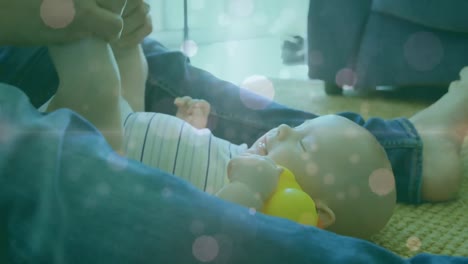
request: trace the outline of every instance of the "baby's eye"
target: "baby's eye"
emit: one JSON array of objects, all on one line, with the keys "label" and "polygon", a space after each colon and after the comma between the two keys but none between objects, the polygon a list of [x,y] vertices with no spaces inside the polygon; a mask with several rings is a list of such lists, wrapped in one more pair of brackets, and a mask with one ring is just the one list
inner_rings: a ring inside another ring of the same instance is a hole
[{"label": "baby's eye", "polygon": [[304,152],[307,152],[304,144],[303,140],[300,140],[299,142],[300,146]]}]

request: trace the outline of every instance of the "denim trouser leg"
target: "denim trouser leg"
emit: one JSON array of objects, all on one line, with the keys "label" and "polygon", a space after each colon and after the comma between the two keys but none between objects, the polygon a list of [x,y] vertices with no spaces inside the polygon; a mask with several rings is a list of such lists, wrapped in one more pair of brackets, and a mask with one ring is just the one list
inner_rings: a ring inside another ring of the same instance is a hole
[{"label": "denim trouser leg", "polygon": [[68,110],[61,110],[45,115],[40,114],[29,102],[25,95],[13,87],[0,84],[0,141],[0,213],[7,218],[8,256],[0,256],[2,260],[8,259],[8,263],[88,263],[240,263],[384,263],[466,263],[466,258],[422,254],[410,260],[403,259],[387,250],[365,241],[338,235],[312,227],[306,227],[289,221],[260,214],[251,214],[248,209],[221,200],[200,191],[181,179],[116,155],[102,136],[90,123]]},{"label": "denim trouser leg", "polygon": [[[281,124],[296,126],[308,119],[318,117],[316,115],[284,106],[249,92],[233,84],[219,79],[207,72],[192,66],[187,59],[181,52],[169,51],[159,43],[147,38],[143,44],[144,51],[149,65],[149,75],[146,92],[146,110],[170,114],[174,114],[176,109],[172,103],[175,97],[188,95],[195,98],[208,100],[212,107],[212,111],[208,125],[214,135],[228,140],[235,143],[244,143],[251,144],[269,130]],[[366,121],[359,114],[347,112],[337,113],[370,130],[384,148],[391,162],[396,178],[398,202],[421,203],[420,192],[422,169],[422,142],[413,125],[406,118],[399,118],[391,120],[385,120],[378,118],[372,118]]]}]

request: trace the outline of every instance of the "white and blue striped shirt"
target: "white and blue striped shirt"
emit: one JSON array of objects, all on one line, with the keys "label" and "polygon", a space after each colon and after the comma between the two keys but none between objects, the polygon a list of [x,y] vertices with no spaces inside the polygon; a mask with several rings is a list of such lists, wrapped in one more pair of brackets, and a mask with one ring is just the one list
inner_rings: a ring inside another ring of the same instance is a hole
[{"label": "white and blue striped shirt", "polygon": [[124,122],[125,132],[124,136],[125,140],[124,146],[127,157],[137,160],[149,166],[158,168],[183,178],[202,190],[211,193],[215,193],[227,183],[227,166],[230,159],[234,156],[246,151],[247,145],[236,145],[216,137],[207,129],[196,129],[188,123],[176,117],[159,113],[143,112],[129,114]]}]

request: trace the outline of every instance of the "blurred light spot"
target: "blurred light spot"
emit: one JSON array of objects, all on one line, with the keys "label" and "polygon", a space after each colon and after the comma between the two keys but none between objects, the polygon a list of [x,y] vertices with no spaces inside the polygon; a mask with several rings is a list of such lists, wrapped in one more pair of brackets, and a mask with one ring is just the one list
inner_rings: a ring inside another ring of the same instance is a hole
[{"label": "blurred light spot", "polygon": [[348,68],[344,68],[337,72],[335,79],[336,84],[341,87],[342,87],[345,85],[354,86],[357,80],[357,77],[353,70]]},{"label": "blurred light spot", "polygon": [[422,243],[420,239],[419,238],[415,236],[412,236],[407,239],[406,244],[407,248],[412,251],[418,251],[421,247]]},{"label": "blurred light spot", "polygon": [[354,128],[350,128],[352,127],[348,128],[344,131],[345,137],[350,138],[356,138],[359,134],[358,129]]},{"label": "blurred light spot", "polygon": [[137,184],[134,186],[134,190],[136,194],[140,194],[144,193],[145,189],[143,185]]},{"label": "blurred light spot", "polygon": [[335,183],[335,176],[332,174],[330,173],[325,175],[323,181],[324,179],[324,184],[329,185],[331,185]]},{"label": "blurred light spot", "polygon": [[117,153],[115,152],[113,152],[109,154],[107,159],[107,163],[110,168],[115,171],[121,171],[126,169],[128,165],[128,160]]},{"label": "blurred light spot", "polygon": [[219,15],[218,16],[218,22],[219,26],[223,27],[227,27],[227,26],[231,25],[232,22],[231,19],[227,14],[223,13]]},{"label": "blurred light spot", "polygon": [[[273,83],[267,77],[260,75],[252,75],[244,80],[241,85],[240,94],[240,98],[244,105],[252,109],[257,110],[266,108],[273,100],[275,93],[275,89]],[[262,96],[261,97],[255,96],[251,93]]]},{"label": "blurred light spot", "polygon": [[255,215],[256,213],[256,209],[254,208],[249,208],[249,214],[251,215]]},{"label": "blurred light spot", "polygon": [[205,190],[206,193],[210,194],[214,194],[215,191],[213,186],[207,186]]},{"label": "blurred light spot", "polygon": [[287,69],[281,69],[279,73],[279,77],[282,79],[289,79],[291,78],[291,74],[289,70]]},{"label": "blurred light spot", "polygon": [[376,170],[370,175],[369,180],[369,186],[372,191],[378,195],[383,196],[388,194],[392,192],[395,188],[395,181],[394,176],[390,169],[382,168]]},{"label": "blurred light spot", "polygon": [[309,52],[308,57],[309,63],[310,65],[314,65],[318,66],[323,64],[324,60],[322,52],[321,52],[317,50],[313,50]]},{"label": "blurred light spot", "polygon": [[255,6],[253,0],[230,0],[228,5],[229,9],[229,13],[237,17],[247,17],[252,15],[254,11]]},{"label": "blurred light spot", "polygon": [[354,199],[358,198],[360,194],[360,191],[358,187],[353,185],[349,187],[348,192],[349,196]]},{"label": "blurred light spot", "polygon": [[180,49],[187,57],[192,57],[196,55],[198,51],[198,46],[196,42],[192,40],[187,40],[183,42]]},{"label": "blurred light spot", "polygon": [[210,262],[214,260],[217,256],[219,252],[219,247],[218,243],[216,239],[210,236],[205,236],[205,235],[197,238],[194,242],[192,246],[192,251],[194,256],[198,261],[205,262]]},{"label": "blurred light spot", "polygon": [[205,8],[206,2],[205,4],[205,0],[191,0],[189,1],[190,5],[190,8],[193,10],[200,10],[204,8]]},{"label": "blurred light spot", "polygon": [[111,190],[110,186],[106,183],[103,182],[103,183],[98,184],[96,190],[98,195],[104,196],[108,196],[109,195]]},{"label": "blurred light spot", "polygon": [[40,15],[44,23],[48,26],[55,29],[61,29],[66,27],[74,20],[75,16],[75,11],[74,2],[71,0],[43,0],[40,9]]},{"label": "blurred light spot", "polygon": [[164,198],[168,198],[172,195],[172,191],[167,187],[165,187],[162,191],[162,195]]},{"label": "blurred light spot", "polygon": [[310,154],[308,153],[305,153],[301,154],[301,156],[302,160],[307,161],[310,159]]},{"label": "blurred light spot", "polygon": [[235,41],[228,41],[225,46],[227,51],[227,55],[230,57],[236,57],[234,56],[238,55],[239,42]]},{"label": "blurred light spot", "polygon": [[314,162],[310,162],[312,161],[308,162],[307,161],[306,167],[306,171],[309,176],[312,176],[317,174],[319,170],[319,169],[318,165]]},{"label": "blurred light spot", "polygon": [[439,38],[434,34],[430,32],[418,32],[411,35],[408,39],[404,45],[404,56],[408,64],[414,69],[418,71],[429,71],[435,68],[442,60],[444,56],[444,50],[441,42]]},{"label": "blurred light spot", "polygon": [[203,223],[199,220],[193,220],[190,227],[191,232],[195,235],[199,235],[204,232],[205,227]]},{"label": "blurred light spot", "polygon": [[347,197],[346,196],[344,192],[337,192],[336,195],[336,199],[339,200],[343,200]]},{"label": "blurred light spot", "polygon": [[266,25],[268,21],[268,17],[263,13],[259,13],[254,16],[254,24],[258,26],[262,26]]},{"label": "blurred light spot", "polygon": [[352,164],[356,164],[359,163],[360,159],[360,155],[355,153],[356,154],[352,154],[349,159]]}]

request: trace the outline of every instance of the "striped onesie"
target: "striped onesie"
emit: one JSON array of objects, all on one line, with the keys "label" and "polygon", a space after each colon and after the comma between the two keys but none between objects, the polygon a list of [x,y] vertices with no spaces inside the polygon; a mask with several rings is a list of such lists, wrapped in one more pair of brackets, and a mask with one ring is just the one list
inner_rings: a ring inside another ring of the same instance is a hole
[{"label": "striped onesie", "polygon": [[176,117],[164,114],[148,112],[129,113],[125,120],[124,149],[128,158],[137,160],[149,166],[158,168],[187,180],[201,190],[210,193],[215,193],[228,183],[227,178],[227,165],[231,158],[247,150],[247,144],[237,145],[216,137],[207,129],[196,129],[188,123]]}]

